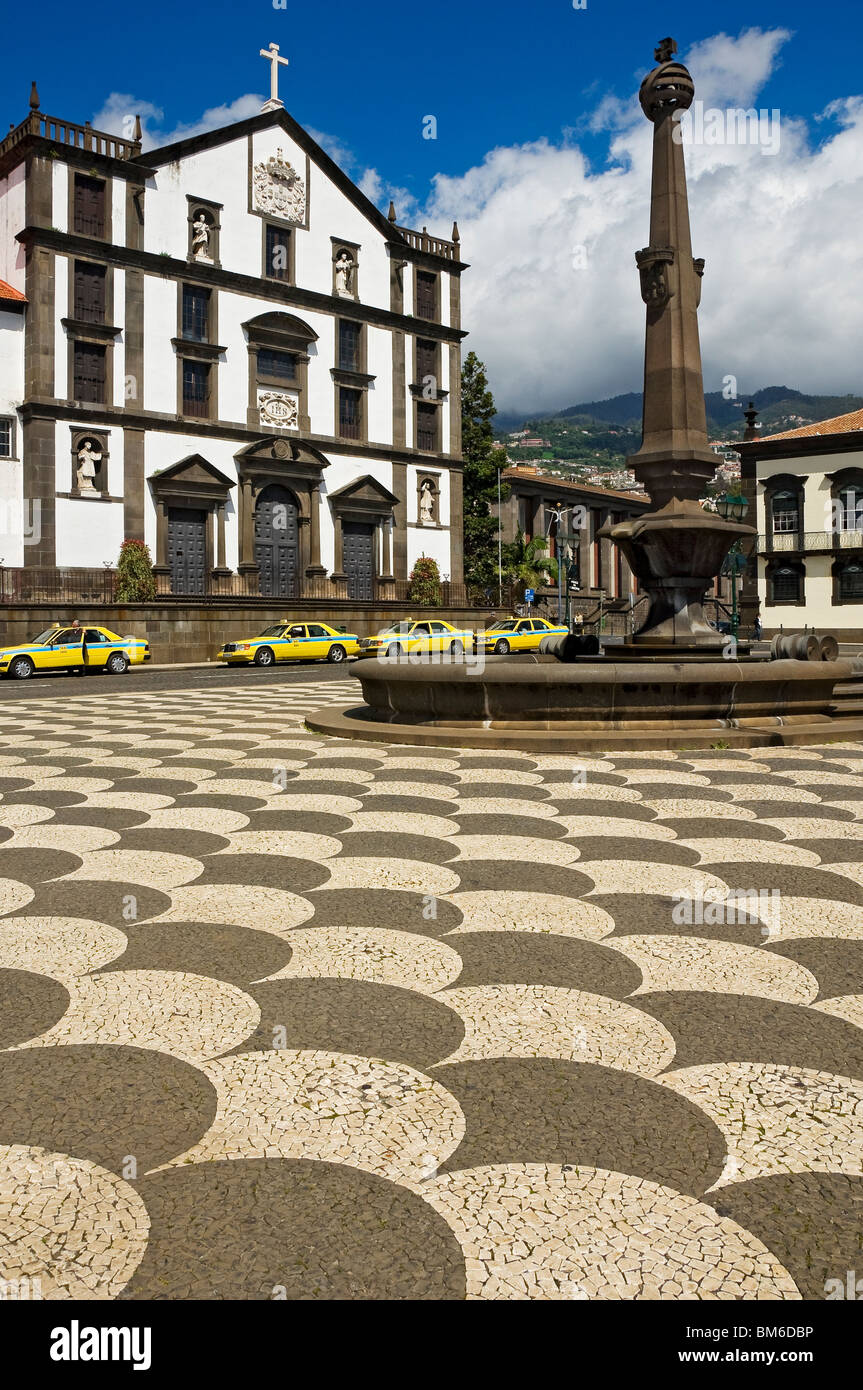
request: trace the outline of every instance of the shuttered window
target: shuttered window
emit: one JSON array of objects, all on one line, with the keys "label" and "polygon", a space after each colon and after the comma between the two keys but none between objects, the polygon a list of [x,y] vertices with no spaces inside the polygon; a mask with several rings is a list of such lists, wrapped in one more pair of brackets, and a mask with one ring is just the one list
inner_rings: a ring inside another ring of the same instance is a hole
[{"label": "shuttered window", "polygon": [[339,343],[338,366],[341,370],[360,371],[360,325],[350,320],[341,320],[339,324]]},{"label": "shuttered window", "polygon": [[424,385],[429,377],[433,379],[434,394],[437,395],[437,347],[433,341],[416,339],[416,384]]},{"label": "shuttered window", "polygon": [[279,226],[267,224],[266,231],[265,276],[277,280],[290,280],[290,231]]},{"label": "shuttered window", "polygon": [[205,418],[209,415],[209,364],[185,359],[183,366],[183,399],[182,404],[183,414],[196,417]]},{"label": "shuttered window", "polygon": [[840,602],[860,602],[863,598],[863,566],[855,562],[844,566],[839,573],[838,596]]},{"label": "shuttered window", "polygon": [[104,346],[87,343],[76,343],[74,347],[73,378],[73,398],[80,401],[95,403],[105,403],[106,363],[106,350]]},{"label": "shuttered window", "polygon": [[73,229],[76,234],[105,237],[105,210],[106,188],[104,181],[81,175],[75,174]]},{"label": "shuttered window", "polygon": [[193,341],[207,342],[209,337],[209,314],[210,292],[206,289],[195,286],[184,286],[182,302],[182,336]]},{"label": "shuttered window", "polygon": [[341,387],[339,394],[339,432],[342,437],[358,440],[361,436],[361,405],[362,393],[358,390]]},{"label": "shuttered window", "polygon": [[416,407],[417,413],[417,447],[422,450],[433,451],[438,450],[438,410],[435,406],[418,402]]},{"label": "shuttered window", "polygon": [[801,595],[801,573],[797,568],[785,567],[772,572],[772,597],[774,603],[791,602],[799,602]]},{"label": "shuttered window", "polygon": [[106,296],[106,267],[76,261],[74,275],[74,318],[84,322],[101,324],[105,322]]},{"label": "shuttered window", "polygon": [[437,316],[437,276],[433,273],[418,271],[416,277],[416,288],[417,296],[416,313],[417,317],[428,320],[435,320]]}]

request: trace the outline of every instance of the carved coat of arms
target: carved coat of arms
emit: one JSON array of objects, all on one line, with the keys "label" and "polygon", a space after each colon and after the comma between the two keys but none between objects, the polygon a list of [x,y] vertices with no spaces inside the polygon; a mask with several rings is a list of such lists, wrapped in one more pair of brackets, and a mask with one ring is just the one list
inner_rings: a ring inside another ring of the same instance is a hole
[{"label": "carved coat of arms", "polygon": [[271,392],[264,392],[259,395],[258,404],[261,425],[285,428],[298,428],[298,403],[295,397]]},{"label": "carved coat of arms", "polygon": [[304,182],[298,173],[285,158],[282,150],[278,149],[275,156],[254,165],[252,182],[253,190],[253,204],[256,210],[275,215],[287,220],[301,222],[305,221],[306,193]]}]

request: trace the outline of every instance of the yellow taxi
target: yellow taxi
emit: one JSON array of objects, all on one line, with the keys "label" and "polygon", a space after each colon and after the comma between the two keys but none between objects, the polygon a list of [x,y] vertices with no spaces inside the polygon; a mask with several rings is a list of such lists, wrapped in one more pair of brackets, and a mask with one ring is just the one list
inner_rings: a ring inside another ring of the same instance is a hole
[{"label": "yellow taxi", "polygon": [[27,679],[37,672],[61,670],[88,673],[106,671],[111,674],[123,674],[129,666],[149,661],[151,657],[148,641],[132,637],[123,637],[104,627],[90,626],[65,627],[55,624],[27,642],[0,648],[0,674],[15,679]]},{"label": "yellow taxi", "polygon": [[442,620],[418,620],[408,619],[394,624],[373,636],[359,640],[360,655],[374,655],[397,656],[403,653],[416,652],[422,653],[443,652],[460,655],[473,645],[473,631],[460,629]]},{"label": "yellow taxi", "polygon": [[266,628],[254,638],[223,643],[215,659],[229,665],[250,664],[267,667],[279,662],[293,660],[325,660],[336,664],[358,653],[358,637],[354,634],[341,632],[322,622],[293,623],[286,620]]},{"label": "yellow taxi", "polygon": [[487,654],[505,655],[512,651],[538,650],[540,643],[545,636],[565,636],[568,632],[568,628],[562,625],[556,625],[543,618],[521,618],[513,617],[498,620],[485,630],[476,633],[476,649]]}]

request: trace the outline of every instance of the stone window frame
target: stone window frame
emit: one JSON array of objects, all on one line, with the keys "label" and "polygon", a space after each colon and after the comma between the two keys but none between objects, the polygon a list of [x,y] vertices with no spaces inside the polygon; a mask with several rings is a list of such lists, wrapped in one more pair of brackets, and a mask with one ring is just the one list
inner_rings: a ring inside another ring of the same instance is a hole
[{"label": "stone window frame", "polygon": [[[177,348],[176,358],[177,368],[177,414],[179,418],[191,423],[218,420],[218,363],[209,353],[196,351],[197,348],[209,348],[210,344],[198,344],[190,340],[175,340],[173,342]],[[208,369],[207,413],[203,415],[191,415],[184,412],[183,372],[186,360],[205,364]]]},{"label": "stone window frame", "polygon": [[831,606],[850,607],[863,606],[863,594],[859,597],[843,597],[841,593],[840,584],[841,573],[848,565],[855,564],[863,568],[863,546],[859,549],[851,549],[833,562],[831,569]]},{"label": "stone window frame", "polygon": [[[101,258],[94,250],[93,254],[76,254],[67,258],[67,315],[61,319],[61,326],[66,330],[67,348],[67,399],[73,401],[77,399],[74,395],[75,367],[75,348],[78,343],[84,343],[105,348],[105,389],[103,402],[84,402],[89,406],[113,406],[114,369],[114,354],[112,350],[115,342],[122,332],[121,328],[113,324],[114,310],[114,267]],[[75,267],[77,262],[93,264],[105,270],[105,315],[103,323],[97,324],[75,318]]]},{"label": "stone window frame", "polygon": [[[359,285],[360,255],[363,245],[344,238],[330,236],[332,272],[331,296],[341,303],[360,302]],[[354,261],[353,282],[353,293],[349,296],[338,295],[336,291],[336,261],[342,250],[348,250],[352,255]]]},{"label": "stone window frame", "polygon": [[[177,280],[177,301],[176,338],[172,341],[179,351],[184,351],[188,348],[192,349],[190,355],[194,355],[200,349],[206,351],[207,360],[211,360],[227,351],[226,347],[219,345],[218,340],[219,314],[219,293],[217,287],[196,281],[189,276]],[[207,339],[203,341],[183,337],[183,308],[184,294],[186,290],[198,290],[208,294]]]},{"label": "stone window frame", "polygon": [[[94,167],[89,169],[77,168],[69,170],[68,186],[67,223],[70,235],[87,239],[99,245],[113,242],[113,179]],[[104,190],[103,235],[99,238],[90,233],[75,230],[75,198],[76,180],[79,176],[102,183]]]},{"label": "stone window frame", "polygon": [[[368,372],[368,324],[348,314],[335,314],[334,319],[334,353],[337,365],[330,369],[334,393],[334,436],[357,444],[368,443],[368,428],[369,412],[367,394],[376,378]],[[340,332],[342,322],[350,322],[359,326],[359,365],[357,369],[342,368],[338,363]],[[360,432],[357,438],[341,434],[341,392],[343,388],[360,392]]]},{"label": "stone window frame", "polygon": [[[421,334],[413,334],[413,381],[410,385],[410,390],[413,395],[431,404],[440,403],[447,398],[449,393],[441,387],[441,341]],[[433,344],[435,351],[435,363],[432,375],[435,383],[435,393],[432,397],[425,395],[425,382],[420,377],[418,369],[419,357],[419,341]]]},{"label": "stone window frame", "polygon": [[[68,372],[67,381],[67,400],[78,403],[79,398],[74,395],[75,375],[75,349],[79,344],[99,347],[104,350],[105,364],[104,396],[102,401],[80,401],[81,405],[89,409],[97,409],[101,406],[111,408],[113,404],[114,366],[113,339],[106,340],[104,332],[99,333],[99,326],[81,324],[67,331]],[[72,321],[64,320],[64,327],[68,327]]]},{"label": "stone window frame", "polygon": [[[425,264],[414,262],[413,266],[412,303],[413,317],[418,319],[425,323],[441,324],[441,272]],[[435,282],[435,299],[433,316],[428,319],[418,313],[419,298],[418,293],[418,277],[421,273],[433,277]]]},{"label": "stone window frame", "polygon": [[[198,267],[214,266],[221,267],[220,251],[221,213],[225,205],[206,198],[194,197],[187,193],[187,244],[186,259],[189,264]],[[211,232],[209,261],[203,261],[195,258],[193,254],[193,224],[199,211],[209,215]]]},{"label": "stone window frame", "polygon": [[[863,466],[856,466],[852,465],[825,476],[830,484],[831,522],[829,529],[839,531],[833,524],[836,514],[836,505],[842,492],[849,488],[854,488],[859,495],[860,500],[855,507],[855,512],[863,511]],[[853,528],[841,530],[841,534],[853,534],[858,528]]]},{"label": "stone window frame", "polygon": [[[368,443],[368,418],[369,414],[366,396],[366,388],[356,381],[346,379],[355,375],[351,373],[334,372],[335,412],[334,421],[335,437],[354,445],[360,446]],[[357,392],[359,407],[359,431],[356,436],[344,435],[341,431],[341,393],[344,389]]]},{"label": "stone window frame", "polygon": [[[267,214],[262,214],[262,280],[283,285],[296,286],[296,238],[294,234],[297,229],[296,224],[286,222]],[[267,242],[268,232],[271,228],[279,232],[284,232],[288,239],[288,249],[287,266],[284,274],[279,276],[268,273],[267,264]]]},{"label": "stone window frame", "polygon": [[[765,530],[768,546],[772,549],[775,535],[800,537],[804,533],[805,525],[805,490],[808,477],[789,474],[776,474],[764,481],[764,500]],[[773,519],[773,501],[776,496],[786,491],[794,493],[797,499],[798,525],[796,532],[774,532]]]},{"label": "stone window frame", "polygon": [[297,361],[297,387],[289,389],[289,394],[296,394],[298,402],[298,420],[296,429],[290,428],[290,435],[312,433],[309,414],[308,365],[311,359],[310,347],[318,341],[318,333],[297,316],[281,311],[271,310],[246,321],[242,326],[247,338],[249,385],[247,424],[252,428],[269,431],[274,426],[261,424],[258,393],[261,388],[285,392],[285,384],[280,380],[276,381],[262,377],[258,370],[258,350],[267,349],[291,354]]},{"label": "stone window frame", "polygon": [[109,484],[110,476],[110,451],[109,446],[110,430],[102,428],[93,429],[75,425],[70,428],[70,471],[69,492],[57,495],[66,497],[79,498],[82,494],[77,482],[78,452],[85,440],[90,439],[96,442],[102,454],[99,471],[99,482],[93,481],[100,500],[118,500],[112,496]]},{"label": "stone window frame", "polygon": [[[413,438],[415,451],[431,457],[438,456],[443,452],[442,443],[442,414],[440,408],[443,402],[439,395],[437,399],[426,398],[420,395],[413,394]],[[433,448],[427,449],[421,446],[419,442],[419,416],[421,407],[431,407],[435,410],[436,430],[436,441]]]},{"label": "stone window frame", "polygon": [[17,417],[14,415],[0,415],[0,424],[9,424],[9,453],[0,453],[0,459],[7,462],[12,461],[18,461],[18,456],[16,452],[19,434]]},{"label": "stone window frame", "polygon": [[[805,562],[801,559],[782,558],[768,563],[765,571],[766,593],[766,606],[773,607],[806,607],[806,569]],[[799,593],[797,599],[778,599],[774,598],[773,583],[775,573],[781,569],[789,569],[796,570],[799,576]]]},{"label": "stone window frame", "polygon": [[[440,513],[441,485],[442,471],[416,468],[416,509],[415,520],[409,524],[423,531],[429,531],[435,529],[449,529],[441,523]],[[431,524],[422,523],[420,508],[422,485],[426,480],[430,481],[433,487],[434,503],[434,518]]]},{"label": "stone window frame", "polygon": [[[68,258],[68,270],[67,319],[62,323],[74,333],[80,332],[85,335],[89,332],[98,334],[104,331],[113,337],[119,335],[120,329],[113,326],[114,310],[114,266],[95,255],[84,254],[74,254]],[[75,283],[78,263],[93,265],[104,271],[105,293],[104,317],[100,324],[77,318],[76,290]]]}]

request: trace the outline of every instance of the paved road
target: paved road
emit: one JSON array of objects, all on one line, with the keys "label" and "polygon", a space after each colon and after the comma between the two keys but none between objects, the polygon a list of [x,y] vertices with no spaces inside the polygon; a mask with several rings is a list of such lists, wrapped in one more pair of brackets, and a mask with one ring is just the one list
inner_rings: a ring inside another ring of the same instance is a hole
[{"label": "paved road", "polygon": [[350,691],[359,694],[359,687],[350,675],[355,663],[334,667],[322,662],[293,662],[268,669],[257,668],[199,667],[160,667],[145,669],[131,669],[123,678],[101,675],[85,678],[63,672],[38,674],[26,681],[0,679],[0,701],[61,696],[63,700],[76,696],[103,697],[115,691],[149,693],[156,691],[207,690],[223,687],[239,688],[257,692],[267,686],[331,679],[344,681]]},{"label": "paved road", "polygon": [[[39,1278],[44,1299],[821,1299],[860,1264],[863,1085],[863,749],[858,745],[585,757],[364,745],[308,734],[302,719],[354,683],[320,666],[273,672],[179,672],[25,685],[25,704],[0,709],[0,1208],[12,1239],[0,1251],[4,1279]],[[729,890],[751,894],[748,910]]]}]

